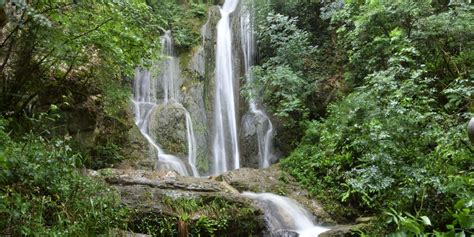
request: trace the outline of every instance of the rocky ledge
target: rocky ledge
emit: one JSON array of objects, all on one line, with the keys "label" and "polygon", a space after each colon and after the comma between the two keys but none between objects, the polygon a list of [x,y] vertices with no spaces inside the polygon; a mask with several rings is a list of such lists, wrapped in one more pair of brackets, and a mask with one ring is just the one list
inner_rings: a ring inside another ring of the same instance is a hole
[{"label": "rocky ledge", "polygon": [[328,226],[334,226],[333,230],[323,236],[348,236],[354,226],[337,226],[318,202],[310,198],[307,192],[302,189],[276,165],[266,169],[256,169],[244,168],[228,172],[216,177],[199,178],[195,177],[183,177],[173,171],[164,170],[152,171],[143,170],[107,169],[96,171],[89,171],[88,175],[102,180],[118,190],[121,196],[122,203],[133,213],[130,223],[130,230],[139,233],[181,236],[198,233],[202,236],[214,235],[221,236],[266,236],[264,212],[254,201],[243,196],[239,193],[244,191],[259,192],[268,192],[287,196],[298,201],[316,216],[319,223]]}]

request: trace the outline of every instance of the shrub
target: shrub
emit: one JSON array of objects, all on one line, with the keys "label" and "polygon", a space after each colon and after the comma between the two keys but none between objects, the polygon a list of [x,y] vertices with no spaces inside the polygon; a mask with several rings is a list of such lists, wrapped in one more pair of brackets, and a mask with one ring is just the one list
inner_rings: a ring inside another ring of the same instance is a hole
[{"label": "shrub", "polygon": [[109,229],[123,226],[126,212],[119,204],[119,198],[115,192],[104,185],[79,174],[77,167],[81,164],[80,156],[73,153],[65,140],[55,140],[49,141],[32,134],[26,136],[18,142],[11,140],[4,130],[4,121],[0,120],[0,188],[0,234],[5,235],[12,235],[17,236],[21,235],[76,236],[105,234]]}]

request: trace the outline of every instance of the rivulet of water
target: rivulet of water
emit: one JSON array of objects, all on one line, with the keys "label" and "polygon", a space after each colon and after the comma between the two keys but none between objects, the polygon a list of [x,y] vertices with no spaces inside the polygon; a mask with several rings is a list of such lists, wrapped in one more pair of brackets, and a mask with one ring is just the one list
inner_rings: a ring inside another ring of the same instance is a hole
[{"label": "rivulet of water", "polygon": [[278,233],[279,231],[286,230],[292,231],[298,233],[300,237],[313,237],[329,230],[329,229],[321,226],[315,225],[314,216],[295,201],[289,198],[269,193],[260,193],[244,192],[242,195],[258,201],[264,208],[265,212],[265,217],[268,227],[271,231],[270,236],[274,233]]}]

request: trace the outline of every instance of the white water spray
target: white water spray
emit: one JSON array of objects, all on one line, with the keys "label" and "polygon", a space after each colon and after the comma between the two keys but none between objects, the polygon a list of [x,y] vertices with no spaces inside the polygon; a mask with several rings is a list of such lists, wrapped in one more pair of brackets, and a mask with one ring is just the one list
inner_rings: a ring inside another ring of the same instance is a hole
[{"label": "white water spray", "polygon": [[226,0],[223,6],[220,8],[221,18],[218,23],[217,28],[216,72],[216,83],[214,127],[213,156],[214,160],[212,174],[220,174],[226,171],[240,168],[236,116],[235,99],[233,81],[234,76],[232,48],[232,36],[230,22],[230,15],[235,9],[238,4],[239,0]]},{"label": "white water spray", "polygon": [[[257,125],[257,133],[259,158],[259,168],[266,168],[270,166],[271,159],[273,158],[272,148],[273,128],[273,124],[263,110],[258,109],[257,103],[255,98],[256,94],[254,91],[250,91],[249,109],[256,119]],[[249,1],[243,8],[241,12],[241,41],[244,58],[244,69],[246,82],[251,83],[254,79],[252,75],[251,68],[254,64],[255,52],[255,43],[253,23],[251,15],[253,1]]]},{"label": "white water spray", "polygon": [[298,233],[300,237],[313,237],[330,230],[327,228],[315,225],[313,216],[299,204],[295,201],[289,198],[269,193],[260,193],[260,194],[249,192],[244,192],[242,195],[252,199],[257,200],[260,204],[264,206],[265,212],[265,217],[268,225],[271,232],[277,232],[283,230],[290,230]]}]

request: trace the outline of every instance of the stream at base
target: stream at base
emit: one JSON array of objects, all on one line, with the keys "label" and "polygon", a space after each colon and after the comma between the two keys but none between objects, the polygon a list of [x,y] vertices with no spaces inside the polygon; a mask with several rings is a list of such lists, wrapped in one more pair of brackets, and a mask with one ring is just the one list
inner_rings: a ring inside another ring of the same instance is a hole
[{"label": "stream at base", "polygon": [[316,225],[315,222],[315,218],[310,212],[305,209],[296,201],[286,197],[270,193],[261,193],[243,192],[242,195],[255,200],[260,204],[265,211],[265,218],[270,232],[269,236],[295,236],[291,233],[296,233],[301,237],[314,237],[329,230],[328,228]]}]

